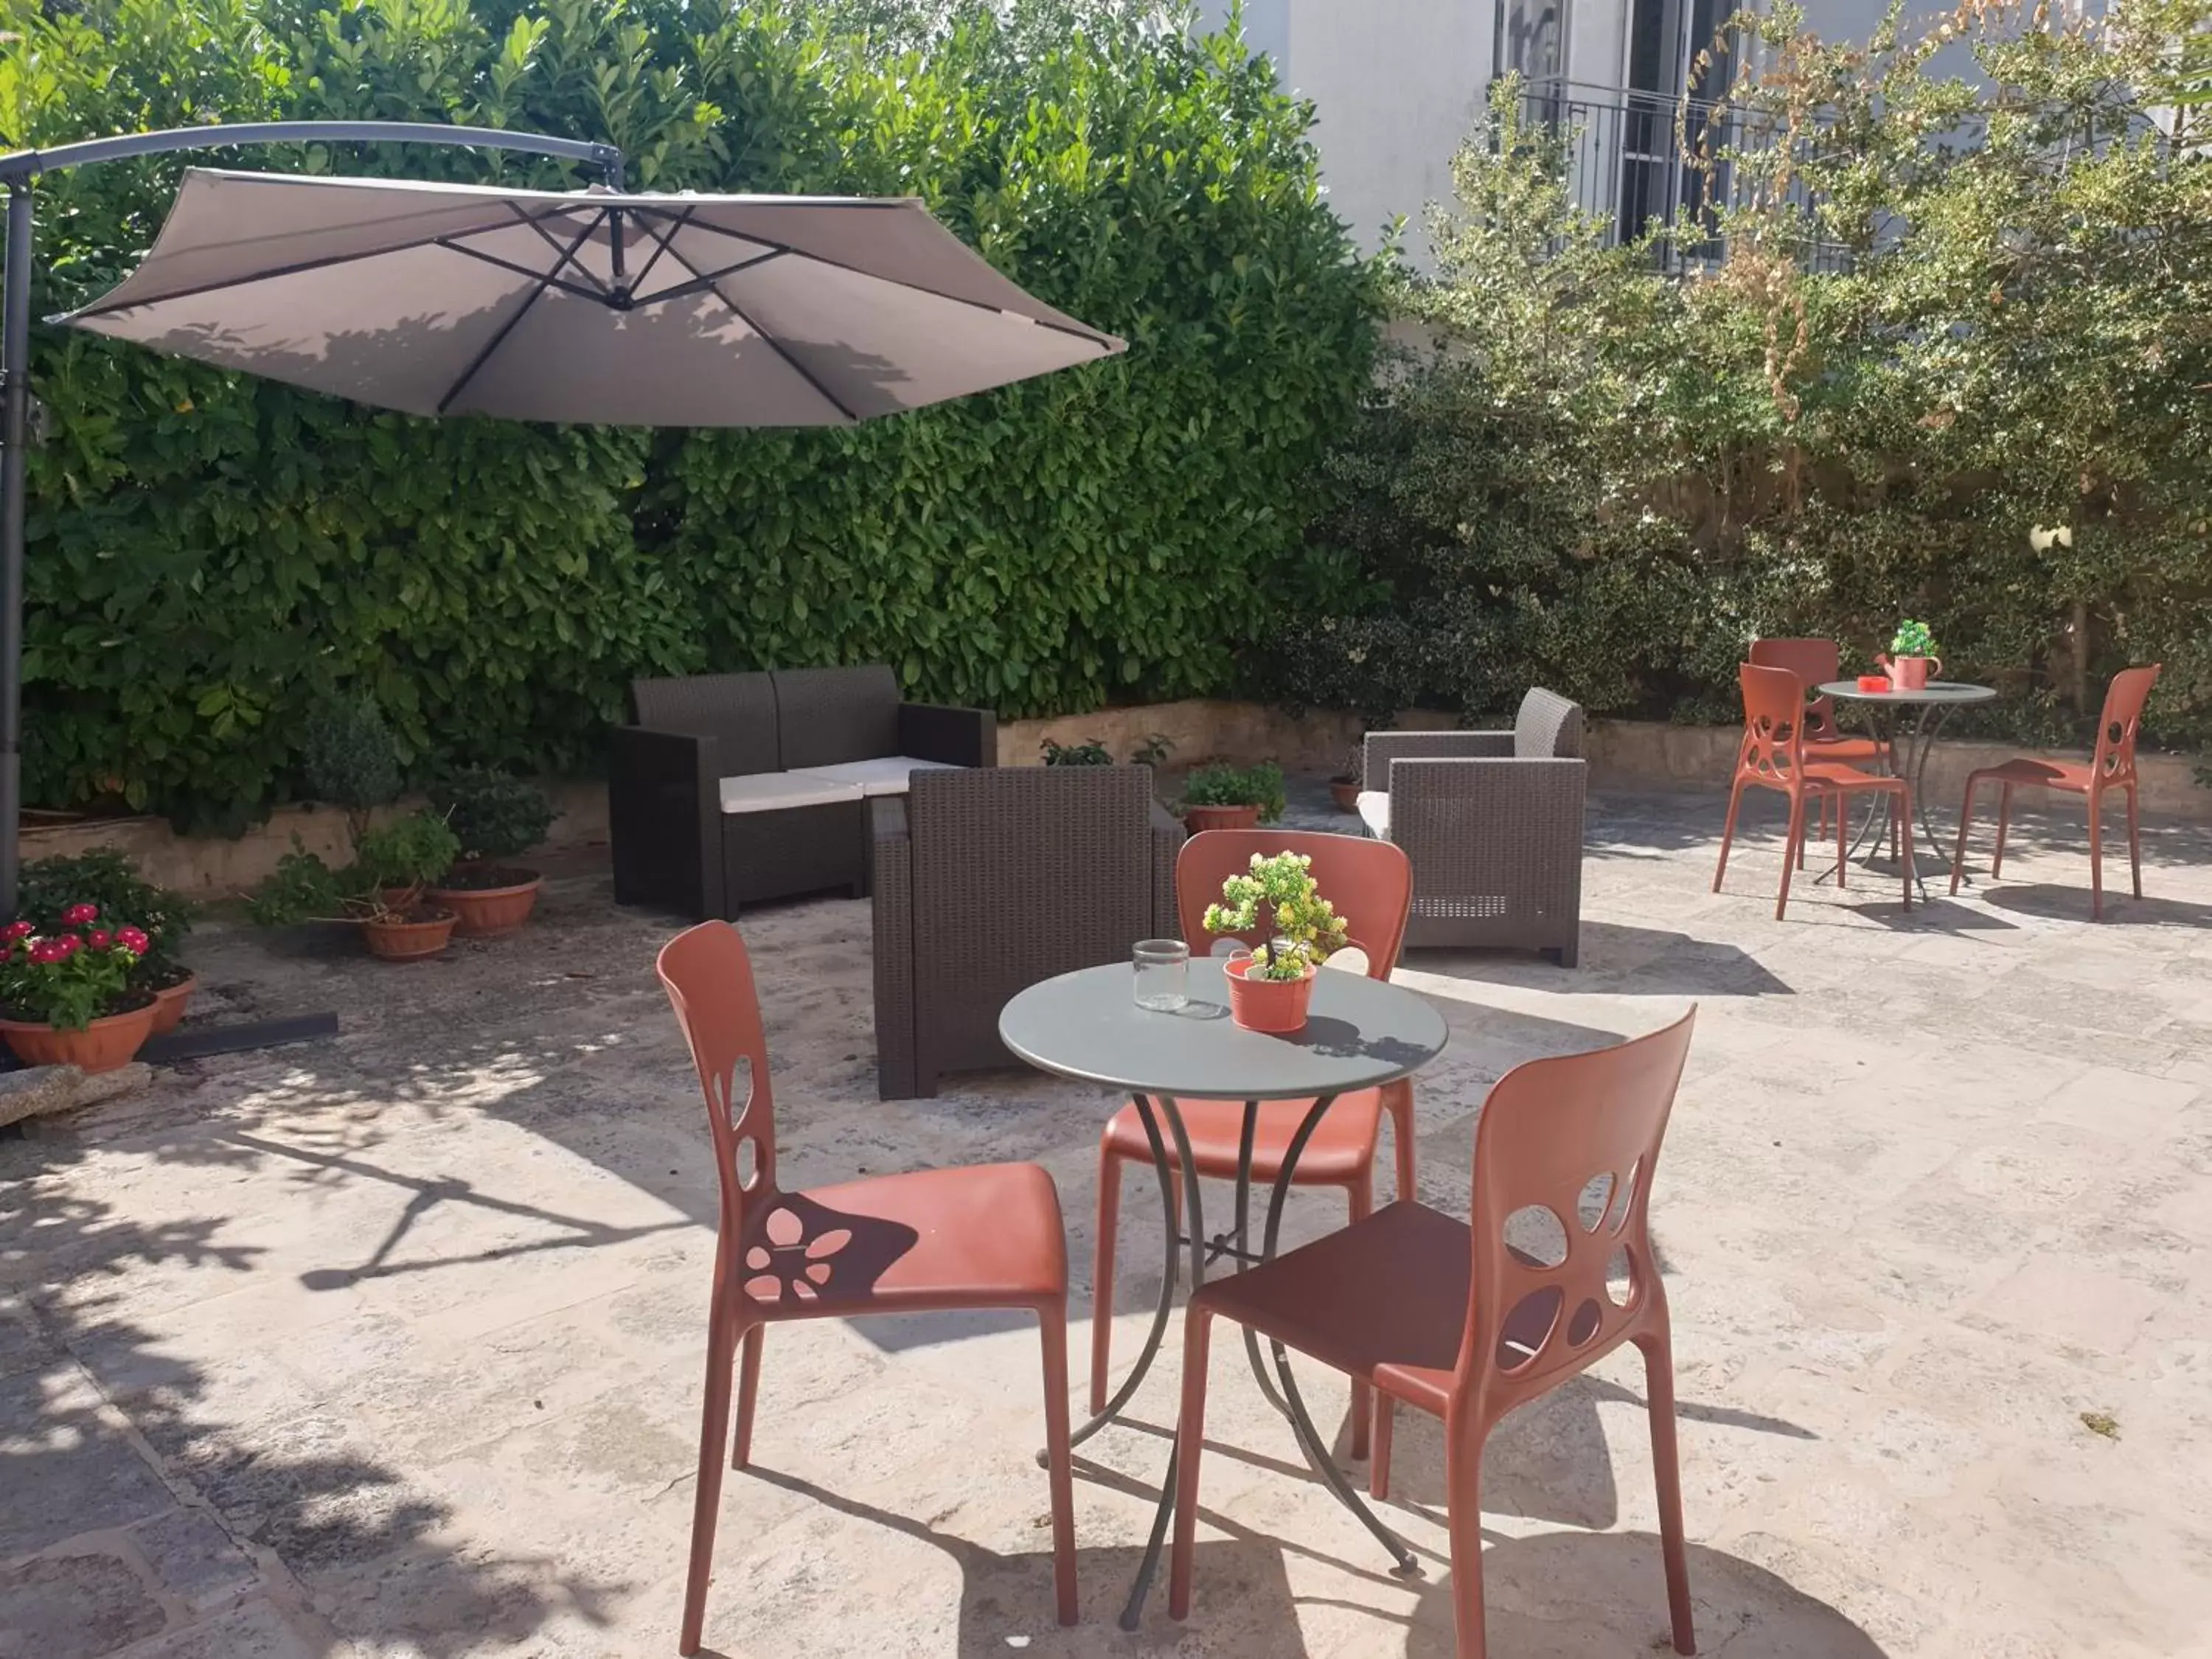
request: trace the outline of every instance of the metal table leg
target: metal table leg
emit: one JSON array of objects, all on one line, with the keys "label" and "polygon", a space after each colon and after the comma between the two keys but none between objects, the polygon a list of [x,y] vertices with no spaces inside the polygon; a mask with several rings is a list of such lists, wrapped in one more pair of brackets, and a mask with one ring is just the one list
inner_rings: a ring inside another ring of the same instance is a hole
[{"label": "metal table leg", "polygon": [[[1913,815],[1928,847],[1932,853],[1942,847],[1927,816],[1924,774],[1936,742],[1953,710],[1949,704],[1925,705],[1916,730],[1914,751],[1905,772],[1911,784]],[[1918,876],[1917,854],[1909,848],[1907,855],[1923,903],[1929,899],[1926,882]]]},{"label": "metal table leg", "polygon": [[[1246,1101],[1241,1127],[1236,1191],[1235,1233],[1237,1273],[1243,1272],[1249,1258],[1249,1231],[1251,1168],[1260,1102]],[[1258,1335],[1247,1325],[1243,1332],[1248,1358],[1264,1398],[1279,1412],[1287,1416],[1290,1409],[1269,1376],[1261,1355]]]},{"label": "metal table leg", "polygon": [[[1164,1275],[1152,1322],[1134,1367],[1105,1407],[1071,1434],[1070,1448],[1083,1443],[1109,1423],[1115,1419],[1144,1381],[1163,1343],[1178,1284],[1179,1223],[1173,1176],[1151,1102],[1142,1096],[1131,1097],[1143,1126],[1160,1187],[1165,1218]],[[1048,1461],[1042,1449],[1036,1455],[1041,1468]],[[1110,1310],[1102,1310],[1102,1316],[1110,1316]]]},{"label": "metal table leg", "polygon": [[[1409,1577],[1420,1576],[1418,1559],[1370,1509],[1336,1464],[1314,1425],[1291,1374],[1285,1346],[1278,1340],[1270,1343],[1288,1414],[1301,1446],[1315,1472],[1394,1558],[1396,1575]],[[1335,1097],[1324,1096],[1313,1103],[1286,1149],[1284,1162],[1270,1196],[1261,1255],[1270,1261],[1276,1254],[1282,1214],[1299,1157]]]}]

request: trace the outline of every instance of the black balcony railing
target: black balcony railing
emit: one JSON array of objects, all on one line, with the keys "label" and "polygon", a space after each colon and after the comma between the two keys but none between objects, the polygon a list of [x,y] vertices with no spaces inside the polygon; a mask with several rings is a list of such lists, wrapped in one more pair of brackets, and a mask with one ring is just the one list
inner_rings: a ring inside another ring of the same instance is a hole
[{"label": "black balcony railing", "polygon": [[[1604,224],[1609,240],[1626,242],[1647,239],[1656,257],[1670,269],[1692,270],[1711,266],[1724,258],[1723,210],[1747,204],[1752,171],[1735,160],[1767,148],[1778,134],[1770,118],[1726,103],[1546,78],[1523,83],[1522,119],[1547,128],[1565,146],[1569,190],[1577,206]],[[1800,185],[1785,200],[1805,218],[1807,258],[1819,267],[1833,268],[1845,262],[1845,250],[1818,242],[1810,200]]]}]

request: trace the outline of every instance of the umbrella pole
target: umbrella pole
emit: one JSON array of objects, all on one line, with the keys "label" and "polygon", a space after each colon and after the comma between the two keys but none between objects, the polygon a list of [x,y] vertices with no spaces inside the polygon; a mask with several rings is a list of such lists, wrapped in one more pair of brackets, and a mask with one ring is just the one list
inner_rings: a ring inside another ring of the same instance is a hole
[{"label": "umbrella pole", "polygon": [[21,809],[21,674],[23,628],[27,446],[29,434],[29,322],[33,203],[28,182],[15,179],[8,187],[4,295],[0,296],[0,917],[14,914],[17,895]]}]

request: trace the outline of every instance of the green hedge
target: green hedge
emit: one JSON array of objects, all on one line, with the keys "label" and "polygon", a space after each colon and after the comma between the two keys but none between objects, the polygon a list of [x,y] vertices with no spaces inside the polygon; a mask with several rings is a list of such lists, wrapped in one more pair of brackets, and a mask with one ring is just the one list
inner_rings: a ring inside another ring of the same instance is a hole
[{"label": "green hedge", "polygon": [[[888,659],[914,694],[1028,715],[1224,689],[1237,647],[1266,636],[1280,597],[1311,585],[1304,514],[1322,440],[1348,420],[1370,372],[1379,285],[1318,196],[1304,110],[1232,40],[1163,35],[1116,6],[1033,0],[1002,20],[978,0],[922,25],[905,5],[500,0],[88,0],[80,7],[0,0],[0,119],[9,147],[208,120],[326,117],[444,119],[612,138],[626,149],[635,188],[920,193],[962,235],[1045,301],[1130,340],[1127,357],[842,434],[653,434],[392,416],[55,330],[38,332],[35,369],[53,434],[33,461],[26,744],[27,795],[50,806],[112,797],[202,826],[240,826],[283,797],[305,708],[333,687],[372,690],[389,712],[411,763],[589,768],[632,673]],[[40,314],[67,307],[118,277],[150,240],[183,161],[171,159],[53,176],[40,185]],[[453,153],[321,147],[221,156],[222,164],[574,185],[557,165]]]}]

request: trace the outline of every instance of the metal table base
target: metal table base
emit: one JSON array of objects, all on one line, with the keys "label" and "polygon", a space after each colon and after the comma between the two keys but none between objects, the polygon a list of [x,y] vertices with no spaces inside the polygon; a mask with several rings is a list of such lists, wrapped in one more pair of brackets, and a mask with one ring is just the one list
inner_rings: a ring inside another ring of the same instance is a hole
[{"label": "metal table base", "polygon": [[[1954,708],[1968,705],[1963,702],[1923,702],[1903,705],[1879,702],[1870,698],[1853,704],[1869,709],[1875,736],[1889,758],[1890,775],[1905,778],[1910,783],[1913,817],[1919,838],[1940,860],[1942,843],[1929,819],[1923,780],[1930,755]],[[1876,795],[1869,804],[1843,859],[1856,859],[1871,837],[1878,851],[1883,829],[1892,815],[1888,799]],[[1929,900],[1929,887],[1919,870],[1918,842],[1907,834],[1903,853],[1922,902]],[[1917,716],[1908,730],[1901,730],[1904,708],[1917,709]],[[1839,871],[1824,871],[1814,878],[1816,885],[1840,874]]]}]

